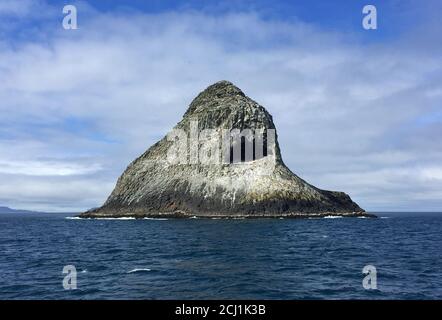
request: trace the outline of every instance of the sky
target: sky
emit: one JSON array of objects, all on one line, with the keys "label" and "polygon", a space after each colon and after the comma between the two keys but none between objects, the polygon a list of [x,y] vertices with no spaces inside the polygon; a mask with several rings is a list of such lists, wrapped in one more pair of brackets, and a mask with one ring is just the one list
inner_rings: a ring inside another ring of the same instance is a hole
[{"label": "sky", "polygon": [[[82,1],[0,0],[0,205],[32,210],[53,211],[82,211],[102,204],[115,186],[116,180],[129,163],[166,134],[182,117],[192,99],[210,84],[220,80],[229,80],[273,114],[284,161],[291,170],[310,183],[322,189],[344,191],[366,211],[442,211],[442,51],[440,14],[442,2],[435,0],[343,1],[171,1],[163,0],[141,1]],[[67,4],[76,5],[78,18],[78,30],[65,30],[62,25],[63,7]],[[377,30],[364,30],[362,8],[367,4],[376,5],[378,19]]]}]

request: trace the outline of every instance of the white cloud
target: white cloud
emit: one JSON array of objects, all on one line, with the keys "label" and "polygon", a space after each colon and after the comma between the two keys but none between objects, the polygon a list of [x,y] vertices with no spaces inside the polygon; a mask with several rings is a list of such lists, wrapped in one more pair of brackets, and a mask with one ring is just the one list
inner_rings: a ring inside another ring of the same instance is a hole
[{"label": "white cloud", "polygon": [[101,170],[101,166],[97,164],[87,165],[87,166],[74,163],[68,163],[52,161],[20,161],[15,160],[11,161],[0,161],[0,173],[7,174],[39,176],[69,176],[91,174]]},{"label": "white cloud", "polygon": [[437,180],[442,181],[442,167],[428,167],[430,168],[425,168],[420,170],[420,174],[423,179],[426,180]]},{"label": "white cloud", "polygon": [[[209,84],[222,79],[232,80],[251,97],[266,107],[274,117],[285,161],[294,172],[319,187],[347,191],[363,207],[370,209],[394,208],[433,209],[442,204],[437,196],[442,187],[439,170],[442,157],[438,140],[434,138],[440,131],[437,126],[416,126],[416,119],[439,110],[442,102],[440,88],[442,57],[434,50],[426,50],[426,59],[420,59],[420,53],[405,35],[392,46],[387,43],[373,44],[359,44],[343,36],[301,22],[285,23],[262,19],[254,13],[226,14],[216,17],[201,13],[172,13],[153,15],[136,13],[114,14],[93,12],[93,18],[82,19],[80,29],[73,31],[58,30],[46,31],[46,42],[29,41],[13,46],[5,42],[0,44],[0,113],[0,172],[21,182],[8,187],[6,182],[0,182],[0,199],[11,204],[52,208],[51,201],[58,207],[85,208],[100,205],[112,189],[118,176],[130,161],[161,137],[181,118],[192,98]],[[427,207],[419,200],[423,189],[426,195],[434,195]],[[64,178],[52,186],[50,176]],[[70,119],[80,122],[79,127],[72,127]],[[79,182],[77,175],[88,176]]]},{"label": "white cloud", "polygon": [[0,174],[0,178],[4,182],[6,178],[8,182],[0,184],[0,201],[7,204],[12,207],[32,210],[56,212],[81,212],[91,207],[91,203],[99,203],[103,201],[103,190],[110,190],[116,185],[96,177],[35,177],[29,178],[29,177],[5,175]]}]

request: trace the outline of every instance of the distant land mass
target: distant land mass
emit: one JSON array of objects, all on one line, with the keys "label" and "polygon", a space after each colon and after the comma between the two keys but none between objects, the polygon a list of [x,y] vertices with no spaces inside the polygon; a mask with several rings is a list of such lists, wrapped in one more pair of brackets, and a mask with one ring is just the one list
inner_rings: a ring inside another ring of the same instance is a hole
[{"label": "distant land mass", "polygon": [[115,188],[102,207],[90,210],[80,215],[82,217],[174,217],[267,218],[284,217],[293,218],[335,216],[358,217],[375,217],[367,213],[346,194],[342,192],[322,190],[308,183],[292,172],[283,162],[274,123],[272,117],[266,109],[244,94],[238,87],[227,81],[220,81],[208,87],[193,100],[181,120],[168,135],[153,145],[143,154],[131,163],[118,180]]},{"label": "distant land mass", "polygon": [[41,212],[27,210],[17,209],[13,209],[8,207],[2,206],[0,206],[0,214],[5,213],[43,213]]}]

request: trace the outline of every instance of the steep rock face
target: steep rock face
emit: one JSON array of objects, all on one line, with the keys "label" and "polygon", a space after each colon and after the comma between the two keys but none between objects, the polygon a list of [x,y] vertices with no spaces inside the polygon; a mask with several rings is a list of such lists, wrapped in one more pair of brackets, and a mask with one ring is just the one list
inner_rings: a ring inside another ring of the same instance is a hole
[{"label": "steep rock face", "polygon": [[[346,193],[321,190],[309,184],[290,171],[283,162],[272,117],[266,109],[248,97],[238,88],[228,81],[220,81],[208,87],[193,100],[183,118],[174,128],[170,134],[152,146],[143,154],[130,164],[118,181],[114,190],[102,207],[83,213],[83,217],[131,216],[140,217],[155,217],[164,216],[183,217],[190,216],[215,217],[297,217],[333,215],[354,216],[372,216],[364,212]],[[236,140],[233,128],[245,136]]]}]

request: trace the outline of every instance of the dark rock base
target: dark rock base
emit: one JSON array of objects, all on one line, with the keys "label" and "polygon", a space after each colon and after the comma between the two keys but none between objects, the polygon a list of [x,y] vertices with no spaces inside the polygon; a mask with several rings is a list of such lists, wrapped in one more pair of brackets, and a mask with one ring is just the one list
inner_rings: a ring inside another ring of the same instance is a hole
[{"label": "dark rock base", "polygon": [[365,212],[356,212],[340,213],[332,212],[310,213],[295,213],[273,214],[211,214],[200,214],[196,215],[179,211],[174,212],[156,213],[144,212],[146,213],[139,212],[135,213],[125,212],[111,212],[113,213],[105,212],[85,212],[80,215],[81,218],[123,218],[132,217],[137,219],[150,218],[160,218],[183,219],[190,218],[213,219],[264,219],[299,218],[313,218],[336,217],[353,217],[376,218],[378,217],[373,214]]}]

